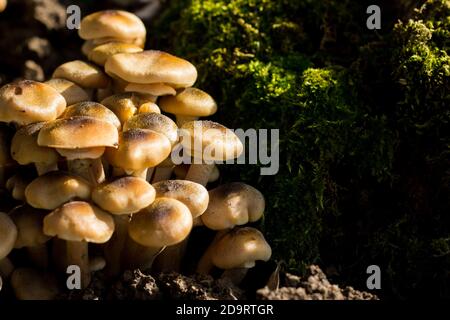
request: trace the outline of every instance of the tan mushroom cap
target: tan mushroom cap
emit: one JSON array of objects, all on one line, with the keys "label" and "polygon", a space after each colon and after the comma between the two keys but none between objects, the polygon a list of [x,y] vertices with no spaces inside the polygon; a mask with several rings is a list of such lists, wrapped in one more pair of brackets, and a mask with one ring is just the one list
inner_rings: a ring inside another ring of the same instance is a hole
[{"label": "tan mushroom cap", "polygon": [[59,292],[58,283],[55,275],[52,273],[40,271],[29,268],[19,268],[13,271],[11,278],[11,283],[15,296],[19,300],[54,300]]},{"label": "tan mushroom cap", "polygon": [[113,214],[118,215],[133,214],[150,205],[155,200],[155,189],[146,180],[136,177],[123,177],[114,181],[99,185],[93,190],[92,197],[93,202],[103,209]]},{"label": "tan mushroom cap", "polygon": [[165,52],[153,50],[149,50],[138,53],[124,53],[115,55],[109,58],[105,65],[105,71],[131,83],[140,83],[144,84],[159,83],[164,83],[175,88],[185,87],[189,87],[193,85],[197,78],[197,69],[189,62]]},{"label": "tan mushroom cap", "polygon": [[19,172],[9,178],[6,183],[6,188],[11,194],[14,199],[22,201],[25,201],[25,190],[28,185],[31,181],[32,179],[24,173],[20,172]]},{"label": "tan mushroom cap", "polygon": [[40,245],[45,243],[51,238],[43,233],[43,220],[45,216],[48,212],[41,210],[33,208],[27,205],[22,205],[13,209],[10,214],[11,218],[17,226],[18,231],[18,235],[15,243],[14,248],[32,247]]},{"label": "tan mushroom cap", "polygon": [[97,47],[108,43],[123,43],[133,45],[143,49],[145,45],[145,41],[146,41],[145,37],[141,38],[127,39],[123,38],[109,37],[105,37],[103,38],[93,39],[85,41],[82,46],[81,50],[84,55],[88,57],[91,52]]},{"label": "tan mushroom cap", "polygon": [[39,133],[41,129],[45,124],[43,121],[39,123],[30,124],[20,128],[15,134],[11,142],[11,154],[12,158],[22,165],[26,165],[32,163],[52,164],[57,162],[59,157],[55,150],[44,146],[39,146],[37,142]]},{"label": "tan mushroom cap", "polygon": [[89,200],[91,196],[91,186],[86,180],[79,176],[59,171],[52,171],[38,177],[29,184],[25,190],[25,196],[28,204],[29,204],[33,207],[42,209],[53,210],[65,203],[70,201],[79,199],[84,200]]},{"label": "tan mushroom cap", "polygon": [[170,142],[164,135],[154,131],[146,129],[130,129],[130,130],[120,133],[118,150],[110,148],[106,150],[105,155],[107,161],[112,165],[123,169],[126,171],[136,171],[155,166],[161,162],[170,154],[171,148]]},{"label": "tan mushroom cap", "polygon": [[267,261],[270,259],[272,252],[262,233],[256,229],[248,227],[236,228],[227,233],[214,244],[214,249],[211,256],[212,261],[215,266],[222,269],[247,268],[254,267],[256,261]]},{"label": "tan mushroom cap", "polygon": [[[129,118],[138,113],[141,107],[149,103],[154,104],[154,96],[136,93],[118,93],[120,94],[115,94],[106,98],[101,101],[101,104],[105,106],[115,113],[123,125]],[[154,112],[159,111],[158,113],[160,113],[159,109],[157,105]]]},{"label": "tan mushroom cap", "polygon": [[108,122],[115,126],[119,131],[121,127],[121,123],[115,113],[103,105],[99,103],[91,101],[83,101],[85,102],[80,102],[76,104],[68,106],[64,112],[61,116],[61,118],[67,118],[79,116],[85,116],[94,118]]},{"label": "tan mushroom cap", "polygon": [[146,34],[146,28],[142,21],[135,15],[129,12],[118,10],[105,10],[90,14],[82,19],[78,33],[81,38],[85,40],[95,39],[109,37],[128,39],[141,38],[145,38]]},{"label": "tan mushroom cap", "polygon": [[138,213],[133,215],[129,225],[129,235],[134,241],[144,246],[151,247],[160,247],[174,245],[184,240],[189,234],[192,228],[192,216],[187,206],[178,200],[167,198],[157,198],[152,204]]},{"label": "tan mushroom cap", "polygon": [[91,98],[88,92],[73,82],[65,79],[59,78],[53,78],[43,83],[45,83],[52,87],[62,95],[65,99],[67,105],[69,105],[84,101],[90,100]]},{"label": "tan mushroom cap", "polygon": [[94,47],[88,54],[88,59],[99,65],[103,66],[106,62],[109,57],[119,53],[134,53],[143,51],[142,47],[132,44],[128,43],[116,42],[110,42]]},{"label": "tan mushroom cap", "polygon": [[209,228],[215,230],[221,230],[231,228],[237,225],[241,225],[259,220],[263,215],[265,208],[265,199],[261,192],[253,187],[241,182],[234,182],[232,183],[224,184],[216,188],[209,191],[210,202],[205,212],[201,218],[204,224]]},{"label": "tan mushroom cap", "polygon": [[37,122],[54,120],[63,112],[66,106],[66,102],[63,96],[50,86],[46,84],[28,80],[22,80],[17,82],[5,85],[0,90],[0,121],[7,122],[14,122],[20,125],[24,125]]},{"label": "tan mushroom cap", "polygon": [[86,202],[76,201],[67,203],[53,211],[44,218],[44,234],[51,236],[56,236],[61,239],[69,241],[84,241],[94,243],[105,243],[110,239],[114,231],[114,219],[107,213],[93,205]]},{"label": "tan mushroom cap", "polygon": [[217,112],[217,105],[213,98],[208,94],[200,89],[194,88],[186,88],[180,92],[175,96],[166,96],[161,98],[158,103],[163,111],[169,113],[179,115],[198,117],[202,117],[209,116]]},{"label": "tan mushroom cap", "polygon": [[194,158],[209,162],[212,161],[222,161],[237,158],[243,151],[243,144],[234,132],[222,125],[211,121],[191,121],[184,124],[181,128],[180,135],[182,137],[181,142],[185,152]]},{"label": "tan mushroom cap", "polygon": [[93,64],[84,61],[78,60],[67,62],[57,67],[53,73],[52,78],[61,78],[66,79],[75,83],[84,88],[105,88],[109,85],[110,81],[109,79],[101,69]]},{"label": "tan mushroom cap", "polygon": [[73,117],[61,119],[46,123],[40,131],[38,137],[38,144],[41,146],[45,146],[54,148],[71,149],[83,148],[102,147],[116,147],[118,143],[118,131],[116,127],[110,123],[95,118],[83,116],[76,117]]},{"label": "tan mushroom cap", "polygon": [[176,124],[173,120],[166,116],[162,114],[156,113],[141,113],[132,117],[126,122],[124,123],[123,130],[126,131],[132,129],[147,129],[155,131],[164,135],[168,138],[172,146],[178,141],[178,128]]},{"label": "tan mushroom cap", "polygon": [[197,183],[191,181],[181,180],[166,180],[152,184],[156,191],[156,197],[159,198],[163,197],[175,199],[185,204],[189,209],[194,219],[204,213],[208,205],[209,200],[209,196],[208,192],[205,187]]},{"label": "tan mushroom cap", "polygon": [[161,113],[159,106],[152,102],[148,102],[143,104],[139,107],[138,113]]},{"label": "tan mushroom cap", "polygon": [[127,92],[134,92],[146,94],[150,94],[156,96],[164,96],[168,95],[172,96],[176,94],[176,90],[170,86],[162,83],[141,84],[137,83],[130,83],[125,86],[124,91]]},{"label": "tan mushroom cap", "polygon": [[67,160],[86,159],[97,159],[101,157],[104,153],[105,151],[105,147],[94,147],[90,148],[85,148],[69,149],[57,148],[56,151]]},{"label": "tan mushroom cap", "polygon": [[3,12],[6,8],[7,4],[7,0],[0,0],[0,12]]},{"label": "tan mushroom cap", "polygon": [[0,212],[0,260],[6,257],[12,250],[16,241],[18,235],[18,231],[16,226],[10,217],[6,213]]}]

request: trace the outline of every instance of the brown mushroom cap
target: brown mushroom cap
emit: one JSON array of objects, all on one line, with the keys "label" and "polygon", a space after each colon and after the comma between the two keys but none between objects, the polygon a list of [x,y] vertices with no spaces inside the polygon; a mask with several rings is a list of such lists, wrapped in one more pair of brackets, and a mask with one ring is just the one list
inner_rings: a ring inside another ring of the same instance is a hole
[{"label": "brown mushroom cap", "polygon": [[194,219],[204,213],[208,205],[209,200],[209,196],[208,192],[205,187],[197,183],[191,181],[181,180],[166,180],[152,184],[156,191],[156,197],[159,198],[163,197],[175,199],[185,204],[189,209]]},{"label": "brown mushroom cap", "polygon": [[25,195],[27,202],[33,207],[42,209],[53,210],[65,203],[76,199],[89,200],[91,196],[91,186],[86,180],[79,176],[59,171],[52,171],[40,176],[30,183],[25,190]]},{"label": "brown mushroom cap", "polygon": [[83,116],[76,116],[78,117],[73,117],[61,119],[46,123],[39,132],[38,139],[38,144],[41,146],[45,146],[55,148],[69,149],[99,147],[113,147],[117,146],[118,140],[118,131],[116,127],[110,123],[95,118]]},{"label": "brown mushroom cap", "polygon": [[21,125],[43,121],[50,121],[56,119],[64,110],[66,106],[66,102],[63,96],[50,86],[46,84],[28,80],[22,80],[17,82],[5,85],[0,90],[0,121],[7,122],[15,122]]},{"label": "brown mushroom cap", "polygon": [[78,116],[85,116],[99,119],[100,120],[106,121],[113,124],[119,131],[121,127],[121,123],[115,113],[103,105],[99,103],[90,101],[85,101],[72,105],[68,106],[64,112],[61,116],[61,118],[68,118]]},{"label": "brown mushroom cap", "polygon": [[11,285],[18,300],[54,300],[59,291],[57,280],[55,274],[40,271],[28,268],[19,268],[13,271],[11,278]]},{"label": "brown mushroom cap", "polygon": [[14,247],[17,238],[18,232],[17,228],[13,221],[6,213],[0,212],[0,260],[6,257],[11,251]]},{"label": "brown mushroom cap", "polygon": [[153,103],[155,96],[136,93],[118,93],[120,94],[115,94],[106,98],[101,101],[101,104],[105,106],[115,113],[119,120],[123,124],[130,118],[138,112],[142,105],[149,103]]},{"label": "brown mushroom cap", "polygon": [[243,151],[243,145],[234,132],[222,125],[211,121],[191,121],[184,124],[181,128],[180,136],[182,136],[181,143],[187,154],[197,159],[200,159],[204,161],[222,161],[237,158]]},{"label": "brown mushroom cap", "polygon": [[232,230],[219,239],[214,245],[214,250],[212,250],[211,260],[216,267],[223,269],[246,268],[250,268],[254,266],[256,261],[268,261],[271,256],[271,249],[269,245],[266,241],[262,233],[256,229],[248,227],[238,228]]},{"label": "brown mushroom cap", "polygon": [[90,100],[91,98],[88,92],[73,82],[65,79],[59,78],[53,78],[43,83],[45,83],[52,87],[62,95],[65,99],[67,105],[69,105],[84,101]]},{"label": "brown mushroom cap", "polygon": [[53,73],[52,78],[61,78],[66,79],[75,83],[79,85],[84,88],[106,88],[109,84],[110,80],[104,73],[101,69],[93,64],[84,61],[78,60],[67,62],[57,67]]},{"label": "brown mushroom cap", "polygon": [[172,96],[176,94],[176,90],[170,86],[162,83],[141,84],[137,83],[130,83],[125,86],[124,91],[127,92],[134,92],[153,95],[156,96],[163,96],[170,95]]},{"label": "brown mushroom cap", "polygon": [[12,219],[17,227],[18,231],[18,235],[14,247],[16,248],[31,247],[43,244],[51,238],[43,233],[43,220],[45,216],[48,212],[41,210],[36,209],[31,207],[27,205],[22,205],[13,209],[10,214],[11,219]]},{"label": "brown mushroom cap", "polygon": [[75,201],[67,203],[53,211],[44,218],[44,234],[51,236],[56,236],[61,239],[69,241],[83,241],[95,243],[105,243],[110,239],[114,231],[114,220],[109,214],[89,203],[80,201]]},{"label": "brown mushroom cap", "polygon": [[138,113],[161,113],[161,112],[160,108],[154,103],[152,102],[148,102],[143,104],[139,107]]},{"label": "brown mushroom cap", "polygon": [[7,0],[0,0],[0,12],[3,12],[6,8],[7,4]]},{"label": "brown mushroom cap", "polygon": [[122,168],[126,171],[135,171],[140,170],[158,165],[161,162],[170,154],[171,148],[170,142],[164,135],[154,131],[146,129],[130,129],[130,130],[120,133],[119,142],[119,147],[116,149],[108,148],[105,153],[106,160],[111,164],[116,167]]},{"label": "brown mushroom cap", "polygon": [[146,38],[146,28],[142,21],[135,15],[129,12],[118,10],[105,10],[90,14],[82,19],[78,33],[82,39],[86,40],[111,37],[116,38],[130,39],[139,38]]},{"label": "brown mushroom cap", "polygon": [[143,51],[142,47],[132,44],[128,43],[116,42],[109,42],[95,47],[89,51],[88,55],[88,59],[99,65],[103,66],[106,62],[109,57],[119,53],[134,53]]},{"label": "brown mushroom cap", "polygon": [[160,247],[174,245],[184,240],[188,235],[192,228],[192,216],[187,206],[178,200],[167,198],[157,198],[152,204],[138,213],[133,215],[129,225],[129,235],[134,241],[144,246],[151,247]]},{"label": "brown mushroom cap", "polygon": [[105,65],[105,71],[122,79],[131,83],[140,83],[144,84],[157,83],[164,83],[176,88],[193,86],[197,78],[197,70],[190,62],[167,53],[161,51],[151,50],[136,53],[127,53],[117,54],[109,58]]},{"label": "brown mushroom cap", "polygon": [[168,117],[164,115],[157,113],[141,113],[132,117],[126,122],[124,124],[123,130],[126,131],[132,129],[147,129],[155,131],[166,136],[169,140],[172,146],[178,141],[178,128],[175,122]]},{"label": "brown mushroom cap", "polygon": [[209,116],[217,112],[217,105],[213,98],[208,94],[200,89],[194,88],[186,88],[180,92],[175,96],[166,96],[161,98],[158,103],[163,111],[169,113],[179,115],[198,117],[202,117]]},{"label": "brown mushroom cap", "polygon": [[55,150],[47,147],[41,146],[37,143],[39,132],[45,124],[43,121],[39,123],[30,124],[20,128],[15,134],[11,142],[11,154],[12,158],[22,165],[26,165],[32,163],[52,164],[57,162],[59,157]]},{"label": "brown mushroom cap", "polygon": [[114,181],[99,185],[93,190],[92,197],[93,202],[103,209],[113,214],[118,215],[132,214],[150,205],[155,200],[155,189],[146,180],[136,177],[123,177]]},{"label": "brown mushroom cap", "polygon": [[241,182],[233,182],[218,187],[209,191],[210,202],[205,212],[201,218],[204,224],[209,228],[215,230],[221,230],[231,228],[237,225],[241,225],[259,220],[263,215],[265,207],[265,199],[261,192],[253,187]]}]

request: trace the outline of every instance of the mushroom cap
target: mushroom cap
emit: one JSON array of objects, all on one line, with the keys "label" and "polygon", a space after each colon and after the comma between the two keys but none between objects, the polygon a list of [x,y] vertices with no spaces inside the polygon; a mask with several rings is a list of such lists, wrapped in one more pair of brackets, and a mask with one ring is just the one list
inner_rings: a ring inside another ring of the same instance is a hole
[{"label": "mushroom cap", "polygon": [[80,24],[79,35],[82,39],[86,40],[110,37],[127,39],[142,38],[146,38],[146,29],[144,23],[135,15],[129,12],[118,10],[105,10],[93,13],[83,18]]},{"label": "mushroom cap", "polygon": [[66,158],[66,160],[85,159],[97,159],[101,157],[104,153],[105,151],[105,147],[90,147],[92,148],[87,148],[67,149],[57,148],[56,151],[62,156]]},{"label": "mushroom cap", "polygon": [[[120,94],[115,94],[106,98],[101,101],[101,104],[105,106],[115,113],[119,120],[123,124],[130,118],[137,113],[142,106],[148,103],[154,104],[154,96],[136,93],[118,93]],[[153,110],[160,110],[158,108]]]},{"label": "mushroom cap", "polygon": [[66,79],[75,83],[84,88],[106,88],[109,84],[110,80],[100,68],[91,63],[79,60],[75,60],[73,61],[67,62],[57,67],[53,73],[52,78],[61,78]]},{"label": "mushroom cap", "polygon": [[116,215],[132,214],[150,205],[155,200],[155,188],[145,180],[137,177],[123,177],[113,181],[99,185],[92,191],[92,199],[94,203],[104,210]]},{"label": "mushroom cap", "polygon": [[42,209],[53,210],[65,203],[76,199],[89,200],[91,196],[91,186],[84,178],[60,171],[52,171],[38,177],[29,184],[25,190],[26,201],[33,207]]},{"label": "mushroom cap", "polygon": [[109,37],[105,37],[103,38],[93,39],[85,41],[82,46],[81,50],[84,55],[87,56],[97,47],[108,43],[124,43],[133,45],[143,49],[145,45],[145,41],[146,41],[145,37],[139,38],[128,39],[122,38]]},{"label": "mushroom cap", "polygon": [[115,113],[103,105],[99,103],[91,101],[85,101],[79,103],[68,106],[64,112],[61,116],[61,118],[68,118],[78,116],[85,116],[90,117],[109,122],[114,125],[119,131],[121,127],[121,123]]},{"label": "mushroom cap", "polygon": [[235,182],[222,185],[209,191],[209,197],[210,199],[208,207],[201,218],[203,223],[209,228],[215,230],[222,230],[232,228],[237,225],[241,225],[259,220],[263,215],[265,208],[265,199],[261,192],[253,187],[241,182]]},{"label": "mushroom cap", "polygon": [[10,217],[6,213],[0,212],[0,260],[6,257],[12,250],[16,241],[18,235],[18,231],[16,226]]},{"label": "mushroom cap", "polygon": [[112,74],[130,83],[140,83],[144,84],[157,83],[164,83],[176,88],[193,86],[197,78],[197,69],[189,62],[165,52],[154,50],[149,50],[137,53],[125,53],[117,54],[109,58],[105,65],[105,70],[108,74]]},{"label": "mushroom cap", "polygon": [[214,249],[212,252],[211,260],[216,267],[223,269],[246,268],[250,268],[254,266],[256,261],[268,261],[271,256],[271,248],[260,231],[254,228],[246,227],[242,228],[236,228],[221,237],[214,245]]},{"label": "mushroom cap", "polygon": [[176,96],[166,96],[161,98],[158,103],[163,111],[168,113],[187,116],[202,117],[209,116],[217,112],[217,104],[211,96],[205,92],[199,89],[190,87],[192,88],[187,88],[178,93]]},{"label": "mushroom cap", "polygon": [[124,124],[123,130],[127,131],[131,129],[147,129],[155,131],[166,136],[169,140],[172,146],[178,141],[178,128],[176,124],[173,120],[166,116],[162,114],[156,113],[141,113],[132,117],[126,122]]},{"label": "mushroom cap", "polygon": [[[6,8],[7,4],[7,0],[0,0],[0,12],[3,12]],[[0,288],[1,290],[1,285]]]},{"label": "mushroom cap", "polygon": [[29,268],[19,268],[14,270],[11,276],[11,285],[17,299],[20,300],[54,300],[59,292],[56,276],[52,273],[40,271]]},{"label": "mushroom cap", "polygon": [[93,205],[86,202],[78,201],[73,201],[65,204],[53,211],[44,218],[44,234],[51,236],[56,236],[61,239],[69,241],[85,241],[95,243],[105,243],[110,239],[114,231],[114,219],[107,213]]},{"label": "mushroom cap", "polygon": [[182,138],[181,143],[185,152],[194,158],[208,162],[215,161],[222,161],[237,158],[243,151],[243,144],[234,132],[222,125],[211,121],[191,121],[184,124],[183,125],[179,134]]},{"label": "mushroom cap", "polygon": [[166,136],[155,131],[146,129],[131,129],[124,132],[121,132],[119,138],[119,147],[116,149],[108,148],[105,153],[106,159],[111,165],[124,169],[126,171],[135,171],[140,170],[158,165],[161,162],[170,154],[171,148],[170,142],[166,137]]},{"label": "mushroom cap", "polygon": [[150,206],[133,215],[129,224],[129,235],[134,241],[144,246],[157,248],[176,244],[184,240],[189,234],[192,228],[192,216],[187,206],[175,199],[167,198],[157,198]]},{"label": "mushroom cap", "polygon": [[66,106],[66,102],[63,96],[50,85],[29,80],[22,80],[3,86],[0,90],[0,120],[4,122],[15,122],[21,125],[43,121],[50,121],[56,119],[64,110]]},{"label": "mushroom cap", "polygon": [[175,199],[185,204],[189,209],[194,219],[204,213],[208,205],[209,200],[209,196],[208,192],[205,187],[197,183],[191,181],[183,180],[166,180],[152,184],[156,191],[156,197],[159,198],[163,197]]},{"label": "mushroom cap", "polygon": [[28,185],[31,181],[32,180],[30,176],[25,172],[18,172],[9,178],[6,183],[6,188],[11,194],[14,199],[22,201],[25,201],[25,190]]},{"label": "mushroom cap", "polygon": [[138,113],[161,113],[161,111],[157,104],[156,104],[152,102],[148,102],[141,105],[138,110]]},{"label": "mushroom cap", "polygon": [[57,152],[53,149],[43,146],[39,146],[37,142],[39,133],[41,129],[45,124],[44,122],[29,124],[20,128],[15,134],[11,142],[11,154],[12,158],[22,165],[26,165],[32,163],[52,164],[57,162],[59,157]]},{"label": "mushroom cap", "polygon": [[82,116],[76,116],[78,117],[73,117],[61,119],[46,123],[39,132],[38,139],[38,144],[41,146],[45,146],[55,148],[69,149],[99,147],[116,147],[118,142],[118,131],[116,127],[109,122],[90,117]]},{"label": "mushroom cap", "polygon": [[134,53],[143,51],[142,47],[132,44],[128,43],[116,42],[111,42],[103,44],[94,47],[88,54],[88,59],[99,65],[104,66],[104,65],[109,57],[119,53]]},{"label": "mushroom cap", "polygon": [[156,96],[161,96],[172,95],[172,96],[176,94],[176,90],[170,86],[162,83],[153,83],[147,84],[133,83],[129,83],[124,87],[125,92],[136,92],[146,94],[150,94]]},{"label": "mushroom cap", "polygon": [[45,216],[48,212],[42,210],[36,209],[25,204],[17,207],[12,210],[10,214],[11,219],[12,219],[17,227],[18,231],[18,235],[14,247],[16,248],[31,247],[43,244],[51,238],[43,233],[43,220]]},{"label": "mushroom cap", "polygon": [[43,83],[52,87],[62,95],[65,99],[67,105],[69,105],[84,101],[90,100],[91,98],[88,92],[73,82],[65,79],[59,78],[53,78]]}]

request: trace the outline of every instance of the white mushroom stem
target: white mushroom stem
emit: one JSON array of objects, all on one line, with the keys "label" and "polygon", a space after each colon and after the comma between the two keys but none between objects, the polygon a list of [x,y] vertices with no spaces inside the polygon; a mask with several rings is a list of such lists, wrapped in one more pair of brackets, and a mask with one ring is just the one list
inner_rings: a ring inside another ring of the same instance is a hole
[{"label": "white mushroom stem", "polygon": [[250,268],[232,268],[234,269],[229,269],[224,271],[221,276],[222,279],[228,279],[235,285],[239,286],[247,274],[249,269]]},{"label": "white mushroom stem", "polygon": [[39,176],[44,175],[45,173],[53,171],[57,171],[58,169],[57,163],[52,163],[48,164],[42,163],[35,163],[36,170]]},{"label": "white mushroom stem", "polygon": [[48,268],[48,259],[49,261],[47,248],[45,244],[42,244],[34,246],[30,247],[27,247],[28,254],[31,260],[35,266],[39,268],[44,269]]},{"label": "white mushroom stem", "polygon": [[154,175],[152,181],[152,183],[155,183],[161,181],[168,180],[171,178],[173,170],[173,167],[156,167]]},{"label": "white mushroom stem", "polygon": [[186,176],[185,179],[186,180],[192,181],[200,184],[204,186],[206,186],[208,182],[210,176],[213,170],[215,165],[213,164],[191,164]]},{"label": "white mushroom stem", "polygon": [[122,255],[124,251],[128,236],[128,223],[129,219],[128,215],[120,215],[118,216],[113,216],[115,223],[115,230],[113,235],[110,240],[106,244],[104,251],[106,262],[106,274],[111,277],[119,275],[121,271]]},{"label": "white mushroom stem", "polygon": [[199,117],[194,116],[176,115],[176,123],[179,128],[181,128],[182,125],[188,122],[198,120]]},{"label": "white mushroom stem", "polygon": [[70,172],[77,174],[81,176],[86,179],[94,185],[100,184],[105,181],[105,175],[101,158],[95,159],[77,159],[68,161],[68,167]]},{"label": "white mushroom stem", "polygon": [[9,277],[12,273],[14,270],[14,266],[10,260],[10,259],[6,257],[2,259],[0,259],[0,276],[5,279],[5,278],[9,278]]},{"label": "white mushroom stem", "polygon": [[75,265],[80,268],[81,276],[81,287],[86,288],[89,284],[91,279],[91,275],[89,266],[88,247],[88,243],[85,241],[66,241],[67,251],[67,265]]}]

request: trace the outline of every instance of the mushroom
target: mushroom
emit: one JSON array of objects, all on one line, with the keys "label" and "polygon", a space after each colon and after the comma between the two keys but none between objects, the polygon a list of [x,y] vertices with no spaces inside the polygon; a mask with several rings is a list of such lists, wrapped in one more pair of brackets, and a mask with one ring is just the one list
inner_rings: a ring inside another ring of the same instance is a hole
[{"label": "mushroom", "polygon": [[104,44],[99,45],[90,50],[88,54],[88,59],[99,65],[103,67],[109,57],[119,53],[132,53],[141,52],[144,50],[139,46],[130,43],[114,42],[109,42]]},{"label": "mushroom", "polygon": [[154,103],[150,102],[148,102],[141,105],[138,110],[138,113],[161,113],[161,111],[159,107]]},{"label": "mushroom", "polygon": [[197,269],[198,273],[208,274],[214,266],[227,271],[221,277],[230,279],[234,284],[238,285],[245,276],[250,268],[254,267],[256,261],[269,261],[272,252],[262,233],[256,229],[248,227],[242,228],[235,228],[226,233],[221,234],[208,248],[200,260]]},{"label": "mushroom", "polygon": [[17,227],[11,219],[6,213],[0,212],[0,276],[7,279],[14,268],[11,262],[7,257],[14,247],[17,238],[18,232]]},{"label": "mushroom", "polygon": [[34,164],[39,175],[58,169],[57,164],[59,156],[57,152],[54,149],[38,145],[37,141],[40,130],[44,126],[44,122],[29,124],[20,128],[15,134],[11,142],[11,157],[21,165]]},{"label": "mushroom", "polygon": [[18,233],[14,248],[18,249],[23,248],[27,248],[28,254],[32,262],[38,267],[44,269],[48,268],[48,253],[46,243],[50,238],[43,233],[43,221],[44,217],[47,213],[46,211],[33,208],[27,205],[22,205],[13,209],[10,213],[11,218],[17,227]]},{"label": "mushroom", "polygon": [[65,98],[67,105],[71,105],[79,102],[91,100],[92,97],[91,94],[84,89],[73,82],[65,79],[59,78],[53,78],[43,83],[50,85]]},{"label": "mushroom", "polygon": [[176,94],[176,90],[170,86],[162,83],[141,84],[137,83],[130,83],[125,86],[124,91],[127,92],[135,92],[144,94],[148,94],[156,96],[161,96],[172,95],[172,96]]},{"label": "mushroom", "polygon": [[161,108],[164,112],[170,113],[176,116],[177,125],[181,127],[184,123],[196,120],[200,117],[206,117],[214,114],[217,110],[217,104],[211,96],[205,92],[199,89],[190,87],[183,90],[175,96],[169,96],[161,97],[158,103]]},{"label": "mushroom", "polygon": [[93,64],[84,61],[78,60],[67,62],[57,67],[53,73],[52,78],[62,78],[71,81],[84,88],[92,89],[105,88],[110,84],[110,80],[101,69]]},{"label": "mushroom", "polygon": [[9,190],[13,198],[17,200],[24,201],[25,201],[25,190],[28,185],[32,180],[32,178],[25,172],[19,172],[14,175],[7,180],[6,186],[7,190]]},{"label": "mushroom", "polygon": [[210,121],[192,121],[184,124],[179,133],[182,138],[181,143],[186,154],[192,157],[194,161],[191,165],[185,179],[199,183],[205,186],[214,168],[214,162],[235,159],[242,153],[243,149],[242,143],[236,135],[229,129],[217,123]]},{"label": "mushroom", "polygon": [[44,219],[44,233],[49,236],[56,236],[61,239],[66,240],[67,248],[67,263],[70,265],[75,265],[79,266],[81,273],[81,282],[82,288],[86,288],[90,281],[90,274],[88,252],[88,242],[95,243],[105,243],[110,239],[114,231],[114,219],[107,213],[93,205],[86,202],[74,201],[65,204],[47,215]]},{"label": "mushroom", "polygon": [[64,110],[66,106],[66,102],[63,96],[52,87],[46,84],[28,80],[22,80],[17,82],[5,85],[0,90],[0,120],[4,122],[13,122],[21,126],[32,123],[44,121],[50,121],[56,119]]},{"label": "mushroom", "polygon": [[26,268],[19,268],[14,271],[11,277],[11,285],[15,295],[18,300],[54,300],[59,292],[59,290],[56,277],[52,273]]},{"label": "mushroom", "polygon": [[187,206],[178,200],[164,197],[162,198],[157,198],[151,205],[132,216],[129,226],[129,233],[131,240],[128,249],[128,254],[125,261],[132,267],[150,268],[155,257],[167,246],[174,245],[184,240],[188,235],[192,228],[192,215]]},{"label": "mushroom", "polygon": [[[3,12],[6,8],[7,4],[7,0],[0,0],[0,12]],[[0,287],[0,292],[1,290],[1,285]]]},{"label": "mushroom", "polygon": [[92,191],[92,199],[94,203],[104,210],[113,214],[116,228],[114,234],[111,239],[106,245],[105,250],[105,257],[107,261],[107,267],[109,275],[117,275],[121,269],[121,255],[124,249],[128,234],[128,227],[129,215],[137,212],[149,206],[155,200],[155,188],[143,179],[135,177],[123,177],[111,182],[99,185]]},{"label": "mushroom", "polygon": [[156,167],[153,177],[151,181],[154,183],[161,181],[169,180],[171,178],[173,170],[175,166],[175,165],[172,161],[170,156],[167,158],[161,163]]}]

